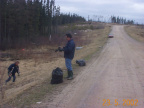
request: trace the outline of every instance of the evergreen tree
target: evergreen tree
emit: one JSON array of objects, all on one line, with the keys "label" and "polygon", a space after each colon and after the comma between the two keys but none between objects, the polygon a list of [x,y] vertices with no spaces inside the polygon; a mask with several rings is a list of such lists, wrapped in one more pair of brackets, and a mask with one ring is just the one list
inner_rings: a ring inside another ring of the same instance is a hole
[{"label": "evergreen tree", "polygon": [[56,6],[55,4],[55,0],[0,0],[0,49],[13,48],[11,47],[18,46],[17,43],[21,43],[21,41],[23,41],[27,42],[35,38],[37,37],[35,36],[49,36],[55,33],[56,34],[57,33],[58,25],[61,25],[71,23],[82,22],[86,20],[82,17],[75,14],[61,14],[60,11],[60,6]]}]

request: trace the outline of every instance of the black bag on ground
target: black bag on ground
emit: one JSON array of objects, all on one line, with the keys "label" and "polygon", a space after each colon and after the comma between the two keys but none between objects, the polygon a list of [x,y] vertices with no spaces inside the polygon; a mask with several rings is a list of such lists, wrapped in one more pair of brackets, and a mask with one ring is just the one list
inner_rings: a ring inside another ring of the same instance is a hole
[{"label": "black bag on ground", "polygon": [[63,82],[63,71],[58,67],[52,71],[52,75],[51,84],[58,84]]},{"label": "black bag on ground", "polygon": [[85,66],[86,64],[87,63],[83,60],[76,60],[76,63],[80,66]]}]

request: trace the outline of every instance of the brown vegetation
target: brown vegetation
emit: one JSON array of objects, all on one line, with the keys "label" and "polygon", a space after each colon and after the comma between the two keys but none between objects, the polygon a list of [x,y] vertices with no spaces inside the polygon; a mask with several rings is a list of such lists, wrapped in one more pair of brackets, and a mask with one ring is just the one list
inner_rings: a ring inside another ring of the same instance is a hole
[{"label": "brown vegetation", "polygon": [[144,42],[144,25],[139,25],[135,26],[125,26],[125,29],[128,34],[133,38],[139,41]]},{"label": "brown vegetation", "polygon": [[[21,71],[19,78],[18,75],[15,83],[9,82],[5,87],[4,85],[5,91],[5,96],[3,100],[5,104],[7,101],[9,104],[14,105],[19,104],[20,108],[21,107],[25,104],[30,104],[35,103],[38,99],[43,97],[53,86],[50,85],[48,81],[49,81],[51,74],[52,70],[57,67],[59,67],[63,69],[65,74],[66,73],[64,64],[63,53],[55,53],[55,49],[59,46],[63,46],[66,42],[65,37],[60,37],[56,36],[58,37],[53,37],[52,40],[51,45],[43,44],[45,45],[37,45],[39,46],[34,45],[29,48],[20,49],[14,50],[9,50],[1,53],[1,66],[6,70],[9,65],[15,61],[13,60],[19,60],[20,62],[20,73]],[[103,46],[107,39],[107,35],[110,31],[110,27],[105,27],[102,29],[96,29],[90,30],[92,29],[70,31],[73,35],[73,37],[76,43],[76,46],[81,46],[84,48],[80,50],[76,50],[75,59],[74,57],[73,64],[75,64],[75,60],[78,59],[84,58],[87,60],[94,52],[98,51],[101,46]],[[5,79],[9,76],[7,76],[7,71],[4,71],[4,76],[1,84],[4,84]],[[47,84],[49,88],[45,88],[45,87],[41,85],[44,81],[46,86]],[[33,87],[35,89],[38,85],[38,90],[34,92]],[[10,100],[14,98],[16,99],[14,100]],[[2,95],[1,92],[0,95]]]}]

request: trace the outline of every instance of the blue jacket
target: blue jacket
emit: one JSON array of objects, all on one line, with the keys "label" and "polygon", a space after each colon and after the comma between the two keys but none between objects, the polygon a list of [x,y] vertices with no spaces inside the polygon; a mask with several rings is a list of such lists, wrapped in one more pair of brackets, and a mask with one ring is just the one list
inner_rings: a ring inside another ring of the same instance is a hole
[{"label": "blue jacket", "polygon": [[64,48],[63,46],[64,52],[64,58],[67,58],[72,60],[74,58],[75,48],[75,44],[72,38],[70,41],[69,40]]},{"label": "blue jacket", "polygon": [[11,72],[13,76],[14,74],[15,76],[16,71],[19,75],[19,66],[15,65],[15,63],[13,64],[11,64],[8,69],[8,72]]}]

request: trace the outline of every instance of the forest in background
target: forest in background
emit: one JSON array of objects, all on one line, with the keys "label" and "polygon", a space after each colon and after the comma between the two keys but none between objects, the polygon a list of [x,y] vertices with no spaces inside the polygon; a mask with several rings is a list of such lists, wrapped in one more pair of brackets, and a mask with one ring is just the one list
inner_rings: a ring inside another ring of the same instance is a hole
[{"label": "forest in background", "polygon": [[[34,44],[38,46],[39,45],[38,43],[44,44],[48,44],[51,43],[51,36],[54,40],[55,39],[59,40],[60,36],[65,34],[66,31],[71,31],[70,29],[80,29],[73,24],[78,24],[82,22],[86,22],[86,19],[80,15],[68,13],[68,14],[60,12],[60,6],[56,6],[55,0],[0,0],[0,50],[13,49],[28,47],[29,47]],[[123,24],[135,24],[135,20],[129,20],[125,18],[117,16],[112,16],[109,18],[110,22],[108,23]],[[88,17],[88,23],[90,24],[93,22],[102,22],[106,23],[108,21],[101,21],[101,19],[104,19],[104,16],[96,16],[97,20],[94,21]],[[66,28],[68,26],[69,30],[65,30]],[[67,25],[71,23],[71,26]],[[53,43],[57,43],[53,41],[52,41]],[[91,27],[92,29],[92,24]]]},{"label": "forest in background", "polygon": [[38,37],[50,37],[53,35],[58,33],[58,27],[59,25],[63,25],[71,23],[84,22],[85,20],[84,18],[76,14],[68,14],[60,13],[60,6],[56,6],[55,1],[56,0],[0,0],[0,50],[4,50],[10,48],[16,48],[19,46],[23,44],[27,44],[30,42],[34,43],[34,40]]},{"label": "forest in background", "polygon": [[134,24],[135,23],[134,20],[128,20],[125,18],[117,16],[118,17],[114,16],[111,16],[111,23],[124,24]]}]

